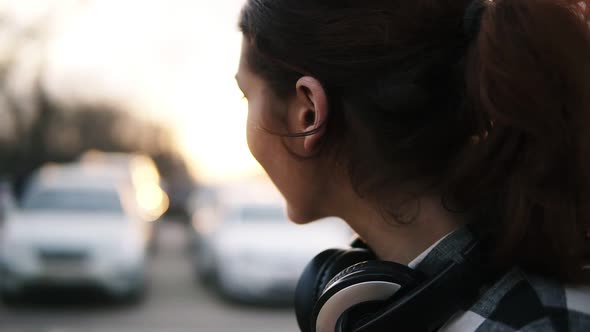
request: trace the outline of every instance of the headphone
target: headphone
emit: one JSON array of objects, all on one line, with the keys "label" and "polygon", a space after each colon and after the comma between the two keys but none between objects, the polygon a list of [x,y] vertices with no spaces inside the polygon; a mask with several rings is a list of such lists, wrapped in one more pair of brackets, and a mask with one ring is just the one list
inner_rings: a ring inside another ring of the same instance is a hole
[{"label": "headphone", "polygon": [[476,300],[486,275],[482,266],[478,240],[473,240],[466,245],[462,252],[452,257],[435,276],[429,276],[422,272],[397,263],[378,260],[373,252],[360,240],[356,240],[349,249],[330,249],[322,252],[312,259],[305,269],[297,285],[295,297],[295,309],[298,323],[302,332],[373,332],[397,330],[402,331],[436,331],[458,311],[466,308]]}]

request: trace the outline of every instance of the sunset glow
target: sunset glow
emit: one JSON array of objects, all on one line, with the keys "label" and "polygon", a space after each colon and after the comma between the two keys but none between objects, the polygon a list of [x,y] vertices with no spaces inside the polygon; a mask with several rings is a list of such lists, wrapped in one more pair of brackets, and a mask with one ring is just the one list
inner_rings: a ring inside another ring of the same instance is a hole
[{"label": "sunset glow", "polygon": [[248,151],[245,135],[245,125],[247,108],[233,78],[238,67],[241,37],[237,29],[237,17],[243,0],[225,0],[206,3],[180,0],[162,0],[147,2],[136,0],[99,0],[91,3],[75,14],[61,20],[53,32],[55,37],[49,47],[49,63],[47,67],[47,85],[52,94],[63,100],[90,101],[108,99],[127,104],[139,114],[166,123],[173,129],[181,151],[185,152],[197,177],[204,182],[218,181],[261,172],[260,168]]}]

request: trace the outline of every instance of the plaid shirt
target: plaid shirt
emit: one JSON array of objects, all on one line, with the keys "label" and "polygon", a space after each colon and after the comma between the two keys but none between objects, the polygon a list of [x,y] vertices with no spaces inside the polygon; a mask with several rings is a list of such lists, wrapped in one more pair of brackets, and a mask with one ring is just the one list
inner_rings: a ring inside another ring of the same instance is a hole
[{"label": "plaid shirt", "polygon": [[[590,285],[582,286],[565,286],[557,282],[528,274],[516,266],[495,282],[482,290],[479,297],[472,306],[454,315],[439,331],[452,332],[487,331],[507,332],[512,331],[557,331],[590,332]],[[472,239],[472,235],[465,227],[452,233],[437,244],[415,268],[431,275],[436,274],[445,263],[459,254],[462,250]]]}]

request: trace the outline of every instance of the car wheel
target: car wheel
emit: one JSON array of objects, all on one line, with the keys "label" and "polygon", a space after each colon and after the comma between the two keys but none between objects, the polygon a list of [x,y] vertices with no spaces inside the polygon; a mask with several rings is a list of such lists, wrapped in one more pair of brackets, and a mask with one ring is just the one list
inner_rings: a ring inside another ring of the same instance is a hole
[{"label": "car wheel", "polygon": [[[201,251],[200,251],[195,254],[194,263],[194,267],[195,273],[197,280],[205,286],[215,286],[216,280],[217,279],[215,270],[216,264],[215,259],[209,257]],[[206,262],[208,258],[211,261]]]},{"label": "car wheel", "polygon": [[115,300],[123,304],[128,305],[136,305],[140,304],[145,300],[147,293],[147,287],[143,283],[130,289],[123,294],[119,294],[115,296]]},{"label": "car wheel", "polygon": [[215,274],[214,282],[214,286],[215,290],[223,300],[232,303],[237,303],[244,302],[246,298],[243,297],[235,288],[229,278],[229,273],[224,271],[223,266],[216,265],[215,270],[219,272]]},{"label": "car wheel", "polygon": [[18,294],[20,293],[14,291],[2,290],[0,293],[0,299],[4,305],[9,306],[13,306],[18,305],[21,301],[21,294]]},{"label": "car wheel", "polygon": [[195,273],[199,282],[206,286],[213,286],[215,285],[216,277],[214,271],[211,269],[206,269],[197,267]]},{"label": "car wheel", "polygon": [[145,288],[141,288],[143,289],[138,289],[133,291],[126,296],[125,302],[133,305],[142,303],[145,300],[146,296],[146,292]]}]

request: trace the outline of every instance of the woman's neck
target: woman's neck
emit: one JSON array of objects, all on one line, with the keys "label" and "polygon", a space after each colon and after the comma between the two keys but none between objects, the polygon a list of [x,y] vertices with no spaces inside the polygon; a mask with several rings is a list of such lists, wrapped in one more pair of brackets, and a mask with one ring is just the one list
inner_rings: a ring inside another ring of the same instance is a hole
[{"label": "woman's neck", "polygon": [[461,217],[448,211],[442,204],[440,198],[432,196],[425,196],[420,198],[415,208],[408,209],[411,216],[411,221],[402,224],[393,217],[377,211],[372,204],[359,198],[356,202],[348,204],[339,216],[345,220],[369,246],[376,254],[379,259],[407,264],[443,237],[457,228],[464,223]]}]

